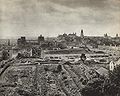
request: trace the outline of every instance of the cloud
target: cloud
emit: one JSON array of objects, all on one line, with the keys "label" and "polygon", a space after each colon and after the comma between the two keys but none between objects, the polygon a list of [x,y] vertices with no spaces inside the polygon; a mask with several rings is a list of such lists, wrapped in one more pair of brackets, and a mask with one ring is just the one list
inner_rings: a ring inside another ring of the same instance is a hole
[{"label": "cloud", "polygon": [[58,3],[62,5],[63,5],[74,8],[81,7],[87,7],[85,6],[90,7],[104,7],[105,6],[105,2],[104,1],[106,0],[50,0],[53,2]]},{"label": "cloud", "polygon": [[119,7],[120,9],[119,4],[120,6],[120,0],[43,0],[45,1],[41,0],[38,0],[38,2],[50,2],[62,5],[72,8],[88,7],[95,9],[101,9],[99,10],[105,9],[103,10],[108,9],[110,8],[111,9],[110,7],[112,6],[113,7]]},{"label": "cloud", "polygon": [[46,36],[56,36],[61,33],[67,32],[68,33],[77,31],[79,35],[79,30],[83,28],[86,32],[86,35],[95,35],[93,34],[102,35],[107,32],[113,35],[113,30],[117,30],[114,33],[119,33],[120,17],[120,11],[119,13],[120,5],[120,0],[1,0],[0,5],[0,35],[2,34],[3,37],[8,35],[9,33],[9,36],[17,36],[21,35],[32,36],[36,36],[40,34],[42,34]]}]

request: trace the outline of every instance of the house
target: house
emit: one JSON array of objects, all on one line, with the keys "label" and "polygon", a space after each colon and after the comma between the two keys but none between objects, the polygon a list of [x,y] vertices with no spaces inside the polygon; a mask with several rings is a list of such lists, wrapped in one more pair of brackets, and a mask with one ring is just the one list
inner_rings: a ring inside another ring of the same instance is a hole
[{"label": "house", "polygon": [[103,67],[101,67],[95,71],[99,74],[99,75],[108,77],[109,74],[109,70]]}]

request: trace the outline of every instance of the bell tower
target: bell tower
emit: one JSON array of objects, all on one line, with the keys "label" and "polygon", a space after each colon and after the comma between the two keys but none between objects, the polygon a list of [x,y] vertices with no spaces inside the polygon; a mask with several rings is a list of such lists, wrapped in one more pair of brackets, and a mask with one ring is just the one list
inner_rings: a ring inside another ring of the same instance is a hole
[{"label": "bell tower", "polygon": [[82,28],[80,37],[83,38],[84,38],[84,33]]}]

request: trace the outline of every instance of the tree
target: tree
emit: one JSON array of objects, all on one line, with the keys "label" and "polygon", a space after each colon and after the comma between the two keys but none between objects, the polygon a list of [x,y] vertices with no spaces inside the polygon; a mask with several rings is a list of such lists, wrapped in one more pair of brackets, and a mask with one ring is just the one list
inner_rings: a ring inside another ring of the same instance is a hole
[{"label": "tree", "polygon": [[81,89],[83,90],[81,91],[83,96],[103,96],[102,87],[103,81],[104,80],[100,78],[96,78],[91,81],[89,81],[85,87],[86,88]]},{"label": "tree", "polygon": [[24,56],[20,53],[18,53],[16,57],[18,59],[22,58]]},{"label": "tree", "polygon": [[82,89],[82,95],[85,96],[103,96],[98,94],[100,93],[96,91],[98,90],[96,90],[90,86],[86,86],[86,87]]},{"label": "tree", "polygon": [[57,66],[57,71],[60,72],[62,71],[62,66],[60,65]]},{"label": "tree", "polygon": [[58,46],[58,48],[63,49],[67,48],[66,44],[62,43],[59,43]]},{"label": "tree", "polygon": [[114,96],[120,96],[120,66],[118,66],[112,71],[114,72],[110,72],[110,81],[111,81],[109,86],[109,90],[107,90],[111,93],[110,94],[114,93]]},{"label": "tree", "polygon": [[114,71],[110,73],[110,78],[111,82],[113,82],[119,86],[120,88],[120,66],[118,66],[113,70]]},{"label": "tree", "polygon": [[112,72],[110,72],[109,78],[103,77],[104,78],[99,77],[95,79],[92,79],[90,83],[90,80],[85,87],[86,88],[81,89],[83,90],[81,91],[83,96],[120,96],[120,66],[119,66]]},{"label": "tree", "polygon": [[[104,85],[104,96],[116,96],[120,96],[119,91],[119,87],[118,86],[117,87],[115,83],[111,82],[109,82],[109,83]],[[119,94],[119,95],[118,95],[118,94]]]},{"label": "tree", "polygon": [[5,50],[3,50],[2,53],[2,60],[6,60],[9,59],[9,53]]}]

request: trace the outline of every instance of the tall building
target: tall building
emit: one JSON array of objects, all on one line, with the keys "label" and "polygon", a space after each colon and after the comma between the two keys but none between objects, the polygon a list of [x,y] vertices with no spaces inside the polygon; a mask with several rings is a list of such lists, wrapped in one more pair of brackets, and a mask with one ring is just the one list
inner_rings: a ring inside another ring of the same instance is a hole
[{"label": "tall building", "polygon": [[84,33],[82,28],[80,37],[83,38],[84,38]]},{"label": "tall building", "polygon": [[38,38],[38,44],[40,44],[44,42],[45,41],[43,36],[41,34]]},{"label": "tall building", "polygon": [[18,46],[22,46],[21,47],[25,45],[26,45],[26,37],[20,37],[22,38],[18,38],[17,42]]}]

